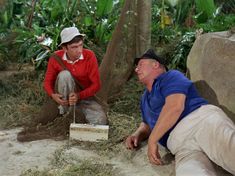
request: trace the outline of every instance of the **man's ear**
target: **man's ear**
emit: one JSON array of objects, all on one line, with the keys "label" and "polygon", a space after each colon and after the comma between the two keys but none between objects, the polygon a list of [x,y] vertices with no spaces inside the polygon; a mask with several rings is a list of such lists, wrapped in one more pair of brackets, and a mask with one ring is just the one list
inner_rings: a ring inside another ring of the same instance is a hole
[{"label": "man's ear", "polygon": [[63,44],[62,48],[66,53],[67,50],[67,46],[64,46]]},{"label": "man's ear", "polygon": [[154,61],[153,64],[154,68],[156,68],[156,69],[160,67],[160,63],[158,61]]}]

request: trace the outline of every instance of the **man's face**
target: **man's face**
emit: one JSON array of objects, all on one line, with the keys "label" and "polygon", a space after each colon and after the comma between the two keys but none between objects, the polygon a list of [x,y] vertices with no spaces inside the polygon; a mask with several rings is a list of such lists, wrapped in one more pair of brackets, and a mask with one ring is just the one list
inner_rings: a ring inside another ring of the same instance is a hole
[{"label": "man's face", "polygon": [[151,75],[153,70],[155,69],[155,63],[157,62],[151,59],[141,59],[138,63],[137,68],[136,66],[135,72],[136,72],[140,82],[144,82],[147,78],[148,80],[149,75]]},{"label": "man's face", "polygon": [[70,59],[74,61],[75,60],[79,58],[81,56],[83,48],[83,42],[82,40],[76,43],[70,44],[69,44],[64,48],[68,55]]}]

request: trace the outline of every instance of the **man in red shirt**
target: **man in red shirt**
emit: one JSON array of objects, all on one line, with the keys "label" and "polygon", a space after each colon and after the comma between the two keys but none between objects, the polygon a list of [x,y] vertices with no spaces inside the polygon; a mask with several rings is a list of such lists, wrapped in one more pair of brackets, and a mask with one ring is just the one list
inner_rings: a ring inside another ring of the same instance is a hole
[{"label": "man in red shirt", "polygon": [[[85,35],[80,33],[76,27],[69,27],[63,29],[61,33],[61,41],[60,46],[62,49],[55,52],[49,59],[44,81],[44,88],[50,98],[46,100],[39,114],[34,118],[34,122],[30,122],[30,124],[26,125],[26,128],[17,135],[17,139],[22,142],[59,136],[68,132],[71,120],[71,116],[75,114],[76,122],[95,124],[99,124],[103,125],[107,124],[107,118],[102,106],[96,101],[95,95],[101,87],[101,84],[97,60],[95,54],[90,50],[83,48],[83,40]],[[52,128],[48,128],[49,122],[53,122],[54,126]],[[37,130],[39,126],[41,129]],[[63,63],[62,65],[58,60]],[[60,122],[59,118],[61,118]]]},{"label": "man in red shirt", "polygon": [[[83,40],[85,35],[80,33],[76,27],[69,27],[63,29],[61,33],[61,41],[60,45],[62,49],[55,52],[55,53],[62,61],[66,68],[66,70],[64,70],[59,62],[55,58],[53,55],[49,60],[45,76],[44,83],[44,88],[49,96],[58,104],[59,114],[63,115],[69,112],[73,107],[80,108],[85,116],[87,122],[93,124],[107,124],[107,119],[105,114],[100,105],[93,98],[95,94],[100,89],[101,85],[100,77],[99,73],[97,60],[95,54],[90,50],[83,48]],[[83,90],[79,90],[74,79],[76,79],[83,88]]]}]

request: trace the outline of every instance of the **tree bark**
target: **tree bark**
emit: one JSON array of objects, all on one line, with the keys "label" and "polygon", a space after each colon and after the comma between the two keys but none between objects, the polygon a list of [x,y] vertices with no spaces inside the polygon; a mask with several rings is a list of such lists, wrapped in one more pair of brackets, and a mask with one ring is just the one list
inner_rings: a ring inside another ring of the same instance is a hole
[{"label": "tree bark", "polygon": [[150,47],[151,27],[150,29],[151,17],[151,0],[146,1],[142,0],[126,0],[122,9],[120,17],[118,22],[115,28],[111,39],[108,45],[106,52],[99,68],[101,77],[102,87],[100,91],[97,95],[105,102],[106,102],[111,98],[115,97],[122,87],[130,77],[132,75],[134,67],[134,58],[139,55],[143,53],[146,49]]},{"label": "tree bark", "polygon": [[102,98],[103,101],[107,101],[110,89],[110,88],[112,85],[112,72],[114,68],[113,64],[114,65],[118,49],[117,45],[120,43],[123,37],[123,32],[122,32],[124,27],[126,16],[127,13],[130,8],[130,6],[133,1],[134,0],[126,0],[123,8],[122,9],[120,17],[118,22],[116,26],[112,35],[112,38],[108,45],[106,52],[102,61],[99,69],[101,77],[102,86],[101,90],[98,94],[98,96]]},{"label": "tree bark", "polygon": [[32,24],[34,11],[36,5],[36,1],[38,0],[32,0],[32,9],[30,14],[29,14],[27,26],[28,28],[32,28]]},{"label": "tree bark", "polygon": [[143,54],[151,45],[151,12],[152,0],[137,0],[137,26],[136,45],[136,55],[139,56]]}]

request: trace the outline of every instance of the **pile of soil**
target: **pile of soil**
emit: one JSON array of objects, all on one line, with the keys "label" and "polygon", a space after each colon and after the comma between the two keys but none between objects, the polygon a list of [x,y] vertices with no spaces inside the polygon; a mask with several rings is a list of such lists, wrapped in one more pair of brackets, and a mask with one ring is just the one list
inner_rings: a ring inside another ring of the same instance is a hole
[{"label": "pile of soil", "polygon": [[[33,118],[31,119],[34,121],[28,122],[28,123],[24,125],[24,129],[17,135],[17,140],[21,142],[31,141],[45,139],[55,138],[59,138],[64,139],[68,137],[70,125],[73,121],[73,112],[69,112],[63,116],[58,114],[58,106],[54,101],[49,98],[45,100],[45,102],[41,109],[40,113]],[[78,109],[76,109],[76,122],[79,123],[85,123],[84,116],[84,114]]]},{"label": "pile of soil", "polygon": [[69,131],[70,121],[71,120],[66,117],[58,117],[52,122],[48,123],[45,125],[41,125],[41,123],[35,126],[30,127],[26,125],[22,131],[18,133],[17,138],[18,141],[22,142],[26,142],[44,139],[57,138],[65,139],[68,135]]}]

